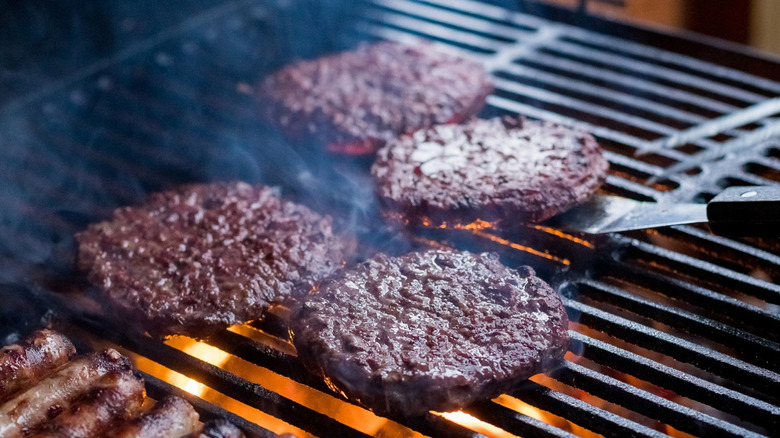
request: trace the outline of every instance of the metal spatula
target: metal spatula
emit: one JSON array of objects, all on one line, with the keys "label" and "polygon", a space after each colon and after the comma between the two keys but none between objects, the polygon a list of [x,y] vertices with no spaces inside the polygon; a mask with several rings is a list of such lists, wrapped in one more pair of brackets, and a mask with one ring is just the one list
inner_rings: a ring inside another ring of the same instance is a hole
[{"label": "metal spatula", "polygon": [[598,195],[581,205],[546,221],[545,225],[565,230],[595,234],[661,227],[675,225],[707,222],[714,233],[736,235],[780,235],[780,187],[752,187],[733,187],[726,189],[706,204],[686,203],[656,203],[644,202],[613,196]]}]

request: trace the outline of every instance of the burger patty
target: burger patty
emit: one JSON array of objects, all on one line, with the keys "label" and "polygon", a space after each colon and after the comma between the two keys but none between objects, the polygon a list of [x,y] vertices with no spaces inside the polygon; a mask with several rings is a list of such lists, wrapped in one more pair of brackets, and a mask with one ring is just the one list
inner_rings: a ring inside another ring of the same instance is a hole
[{"label": "burger patty", "polygon": [[564,355],[569,342],[567,331],[568,320],[559,296],[527,266],[516,270],[503,266],[494,253],[475,254],[450,250],[430,250],[394,258],[381,254],[351,270],[346,270],[325,281],[294,310],[290,325],[299,358],[310,368],[353,399],[381,414],[400,415],[420,415],[430,410],[449,411],[481,399],[488,399],[510,390],[533,374],[543,371]]},{"label": "burger patty", "polygon": [[493,89],[488,75],[479,63],[437,52],[431,43],[412,46],[389,42],[365,44],[352,51],[308,61],[301,61],[283,68],[267,77],[261,85],[260,90],[268,117],[277,122],[288,136],[295,140],[313,141],[331,152],[357,155],[373,153],[387,141],[401,134],[443,123],[458,123],[476,114],[484,105],[486,97]]},{"label": "burger patty", "polygon": [[77,236],[79,247],[78,265],[118,313],[156,335],[183,334],[200,337],[222,328],[256,318],[272,303],[306,292],[314,282],[341,267],[353,246],[349,239],[332,231],[331,217],[318,215],[305,207],[279,198],[271,188],[240,183],[215,183],[182,186],[173,190],[151,195],[144,206],[118,208],[109,221],[91,225]]},{"label": "burger patty", "polygon": [[392,141],[379,151],[371,172],[376,181],[378,195],[388,216],[400,219],[412,225],[449,223],[467,224],[479,219],[506,227],[518,222],[535,222],[544,220],[585,200],[595,193],[605,179],[609,165],[592,135],[549,123],[526,120],[522,118],[505,117],[487,120],[475,119],[463,125],[443,125],[419,131]]}]

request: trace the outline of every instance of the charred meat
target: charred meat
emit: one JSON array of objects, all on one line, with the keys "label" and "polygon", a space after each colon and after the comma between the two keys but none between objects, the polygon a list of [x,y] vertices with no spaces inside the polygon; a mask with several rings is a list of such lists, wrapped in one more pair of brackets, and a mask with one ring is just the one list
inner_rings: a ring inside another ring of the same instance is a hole
[{"label": "charred meat", "polygon": [[109,349],[103,352],[90,354],[75,359],[41,380],[34,386],[18,394],[0,405],[0,436],[7,437],[21,436],[21,434],[38,427],[54,418],[67,408],[79,397],[93,388],[102,377],[110,373],[130,369],[129,360],[113,349]]},{"label": "charred meat", "polygon": [[467,224],[479,219],[506,227],[518,222],[542,221],[587,199],[596,192],[606,178],[608,165],[600,147],[591,135],[549,123],[532,121],[522,118],[507,117],[488,120],[476,119],[462,125],[445,125],[419,131],[392,141],[379,151],[371,171],[376,181],[378,195],[388,216],[417,226],[429,220],[435,224]]},{"label": "charred meat", "polygon": [[[50,330],[42,330],[33,334],[19,345],[5,347],[4,350],[32,354],[31,346],[47,353],[41,356],[51,359],[51,351],[62,351],[66,360],[57,367],[40,368],[38,373],[23,372],[23,376],[34,375],[36,381],[25,380],[26,387],[0,404],[0,436],[7,438],[83,438],[109,436],[113,437],[154,438],[207,437],[244,438],[244,432],[225,420],[213,420],[202,425],[193,407],[183,399],[170,396],[158,401],[144,412],[144,406],[148,406],[143,378],[136,374],[128,358],[111,349],[72,358],[73,346],[65,336]],[[0,387],[7,388],[16,378],[13,373],[5,373],[0,378]],[[37,364],[39,360],[27,362]]]},{"label": "charred meat", "polygon": [[266,78],[262,84],[260,94],[268,117],[276,122],[290,138],[318,144],[329,152],[355,155],[372,154],[388,140],[402,134],[444,123],[459,123],[475,115],[484,105],[486,98],[493,90],[489,77],[480,64],[458,57],[438,52],[431,43],[412,46],[389,42],[365,44],[355,50],[314,60],[301,61],[283,68]]},{"label": "charred meat", "polygon": [[153,194],[144,206],[119,208],[109,221],[92,225],[77,235],[79,246],[79,266],[117,312],[155,335],[185,334],[200,337],[229,326],[257,318],[270,304],[307,291],[315,281],[335,271],[346,259],[351,248],[349,240],[333,231],[330,217],[320,215],[303,206],[281,199],[271,188],[240,183],[214,183],[183,186],[167,192]]},{"label": "charred meat", "polygon": [[551,367],[566,352],[568,344],[567,319],[560,297],[527,266],[517,270],[504,267],[494,254],[475,254],[450,250],[432,250],[393,258],[381,254],[324,282],[304,300],[290,319],[294,344],[303,363],[350,397],[380,414],[419,415],[431,410],[446,411],[459,408],[477,400],[491,398],[511,389],[532,375]]},{"label": "charred meat", "polygon": [[124,423],[115,431],[114,438],[177,438],[194,433],[200,428],[199,417],[192,406],[180,397],[168,396],[158,401],[150,410],[135,418]]},{"label": "charred meat", "polygon": [[21,343],[4,347],[0,352],[0,403],[4,402],[17,392],[33,386],[47,375],[57,368],[66,363],[76,354],[76,350],[70,341],[62,334],[49,330],[41,330],[33,333]]},{"label": "charred meat", "polygon": [[110,425],[120,422],[137,414],[140,410],[145,398],[145,392],[143,379],[133,374],[131,370],[117,370],[104,376],[84,395],[31,436],[35,438],[87,438],[104,435]]}]

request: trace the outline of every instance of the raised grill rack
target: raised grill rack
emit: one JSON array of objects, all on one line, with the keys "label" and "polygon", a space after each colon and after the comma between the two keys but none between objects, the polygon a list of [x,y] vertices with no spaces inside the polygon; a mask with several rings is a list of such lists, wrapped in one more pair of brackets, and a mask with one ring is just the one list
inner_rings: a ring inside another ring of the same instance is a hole
[{"label": "raised grill rack", "polygon": [[[302,6],[294,2],[233,1],[214,6],[51,85],[0,107],[0,194],[6,213],[0,225],[0,263],[3,295],[32,303],[32,315],[52,307],[59,325],[86,349],[112,344],[197,380],[228,398],[250,406],[316,436],[367,437],[361,425],[338,421],[323,407],[282,394],[149,337],[124,333],[68,304],[78,293],[51,294],[50,289],[80,289],[70,276],[74,233],[118,206],[140,202],[146,192],[196,180],[244,179],[281,185],[287,193],[320,208],[351,212],[358,227],[370,222],[375,207],[365,189],[364,164],[309,160],[290,149],[271,128],[258,122],[253,86],[262,74],[296,56],[348,47],[364,39],[412,40],[422,38],[441,42],[441,48],[481,59],[494,75],[496,90],[484,115],[518,113],[589,130],[603,142],[613,168],[603,191],[642,200],[706,201],[724,187],[737,184],[777,184],[780,180],[779,99],[780,63],[712,41],[693,41],[608,23],[554,8],[539,8],[555,19],[522,14],[468,0],[372,0],[346,19],[322,6]],[[568,437],[587,430],[609,437],[656,437],[679,431],[696,436],[759,436],[776,434],[780,427],[780,285],[780,241],[776,238],[731,239],[712,235],[701,227],[686,226],[597,237],[572,236],[531,225],[521,233],[504,234],[487,231],[425,230],[423,236],[462,248],[497,251],[508,265],[530,264],[561,291],[572,321],[572,353],[558,370],[510,395],[563,421],[544,421],[494,401],[476,403],[464,412],[517,436]],[[243,360],[340,400],[325,384],[307,372],[279,339],[287,338],[282,310],[241,329],[220,333],[207,343]],[[443,417],[431,414],[420,418],[392,419],[412,430],[428,436],[467,437],[483,435]],[[275,436],[261,418],[241,418],[209,402],[188,395],[204,415],[228,417],[255,436]],[[332,166],[343,166],[345,193],[317,193],[317,182]],[[302,49],[294,35],[324,18],[333,26]],[[151,395],[182,391],[148,374]],[[2,312],[1,324],[11,325],[13,315]]]}]

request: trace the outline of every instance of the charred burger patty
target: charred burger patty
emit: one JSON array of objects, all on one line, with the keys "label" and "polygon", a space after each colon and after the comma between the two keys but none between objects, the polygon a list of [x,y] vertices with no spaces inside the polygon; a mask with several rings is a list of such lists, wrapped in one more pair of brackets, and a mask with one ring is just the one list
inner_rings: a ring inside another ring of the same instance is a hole
[{"label": "charred burger patty", "polygon": [[314,281],[333,272],[342,265],[351,247],[348,240],[332,231],[330,217],[321,216],[302,206],[279,198],[271,188],[240,183],[214,183],[183,186],[167,192],[153,194],[144,206],[119,208],[109,221],[91,225],[77,236],[79,247],[79,266],[107,300],[120,314],[157,335],[178,334],[204,336],[218,329],[257,318],[270,304],[308,290]]},{"label": "charred burger patty", "polygon": [[379,151],[371,171],[376,181],[378,195],[388,216],[416,225],[429,221],[466,224],[478,219],[510,226],[518,222],[534,222],[544,220],[585,200],[595,193],[606,178],[608,165],[600,147],[591,135],[549,123],[532,121],[521,118],[506,117],[488,120],[476,119],[462,125],[443,125],[419,131],[392,141]]},{"label": "charred burger patty", "polygon": [[362,45],[356,50],[308,61],[301,61],[283,68],[267,77],[261,85],[260,93],[267,116],[278,124],[289,137],[319,144],[330,152],[360,155],[372,153],[386,141],[401,134],[443,123],[458,123],[474,115],[483,107],[486,97],[493,89],[488,76],[480,64],[468,60],[438,52],[429,44],[410,46],[389,42]]},{"label": "charred burger patty", "polygon": [[431,250],[395,258],[381,254],[324,282],[307,297],[291,317],[291,330],[299,358],[310,368],[352,398],[381,414],[420,415],[430,410],[445,411],[455,409],[480,399],[490,398],[508,390],[562,357],[568,347],[567,318],[559,296],[527,266],[515,271],[502,265],[494,254],[477,254],[447,250]]}]

